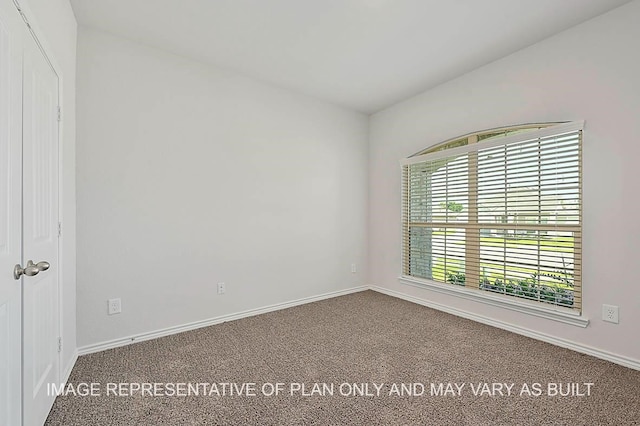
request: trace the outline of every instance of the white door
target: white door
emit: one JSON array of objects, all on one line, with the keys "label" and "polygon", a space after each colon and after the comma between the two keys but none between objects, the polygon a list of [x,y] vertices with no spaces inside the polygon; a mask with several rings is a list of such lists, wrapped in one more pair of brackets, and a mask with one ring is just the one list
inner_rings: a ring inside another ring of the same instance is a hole
[{"label": "white door", "polygon": [[22,172],[22,52],[21,39],[23,32],[23,24],[11,0],[0,0],[0,425],[19,425],[21,421],[21,304],[21,280],[14,279],[13,272],[14,266],[21,263],[22,246],[21,241],[22,190],[21,186]]},{"label": "white door", "polygon": [[37,275],[23,277],[23,417],[24,425],[42,425],[56,397],[48,394],[48,383],[59,383],[59,355],[58,338],[59,334],[58,287],[58,77],[33,39],[24,41],[23,81],[23,262],[43,265]]}]

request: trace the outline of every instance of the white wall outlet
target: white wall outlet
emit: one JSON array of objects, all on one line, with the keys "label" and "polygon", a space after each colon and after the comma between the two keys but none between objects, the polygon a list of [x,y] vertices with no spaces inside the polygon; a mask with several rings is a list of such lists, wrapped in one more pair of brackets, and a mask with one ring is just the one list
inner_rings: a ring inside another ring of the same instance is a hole
[{"label": "white wall outlet", "polygon": [[357,268],[355,263],[352,263],[351,266],[351,273],[355,273],[357,272]]},{"label": "white wall outlet", "polygon": [[121,313],[121,301],[120,297],[115,299],[109,299],[108,302],[108,314],[111,315],[117,314]]},{"label": "white wall outlet", "polygon": [[219,283],[218,284],[218,294],[224,294],[226,291],[226,287],[225,283],[221,282]]},{"label": "white wall outlet", "polygon": [[603,304],[602,307],[602,320],[608,322],[619,324],[619,308],[618,306]]}]

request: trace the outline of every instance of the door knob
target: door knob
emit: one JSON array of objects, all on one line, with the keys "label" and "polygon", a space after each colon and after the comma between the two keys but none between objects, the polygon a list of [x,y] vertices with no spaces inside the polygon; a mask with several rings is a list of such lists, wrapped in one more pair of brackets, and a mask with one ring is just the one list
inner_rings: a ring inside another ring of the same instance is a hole
[{"label": "door knob", "polygon": [[45,261],[38,262],[37,264],[34,264],[32,260],[29,260],[24,268],[19,264],[15,265],[14,270],[14,277],[17,281],[22,275],[31,276],[36,276],[39,272],[48,270],[50,268],[50,264]]}]

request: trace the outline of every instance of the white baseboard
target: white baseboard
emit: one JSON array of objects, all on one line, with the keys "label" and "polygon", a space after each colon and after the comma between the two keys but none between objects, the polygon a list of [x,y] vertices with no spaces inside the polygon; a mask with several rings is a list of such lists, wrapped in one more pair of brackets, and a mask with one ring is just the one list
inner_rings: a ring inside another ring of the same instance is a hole
[{"label": "white baseboard", "polygon": [[144,333],[85,346],[78,348],[77,352],[80,356],[127,345],[196,329],[266,313],[336,297],[363,291],[368,290],[368,285],[352,288],[299,299],[293,301],[280,303],[260,308],[248,310],[236,313],[166,328]]},{"label": "white baseboard", "polygon": [[68,380],[70,376],[72,370],[75,365],[79,355],[78,350],[75,350],[70,360],[61,374],[60,381],[62,383],[67,383]]},{"label": "white baseboard", "polygon": [[371,290],[465,318],[525,336],[612,362],[636,370],[640,370],[640,361],[634,359],[539,332],[484,316],[461,310],[396,291],[372,285],[357,287],[323,294],[236,313],[144,333],[85,346],[78,349],[72,360],[65,370],[62,378],[66,381],[76,361],[78,356],[84,355],[183,332],[222,323],[297,306],[318,301],[367,290]]},{"label": "white baseboard", "polygon": [[478,322],[552,344],[558,346],[572,350],[640,371],[640,361],[630,358],[560,338],[487,317],[426,300],[396,291],[374,286],[368,286],[371,290],[394,297],[409,301],[414,303]]}]

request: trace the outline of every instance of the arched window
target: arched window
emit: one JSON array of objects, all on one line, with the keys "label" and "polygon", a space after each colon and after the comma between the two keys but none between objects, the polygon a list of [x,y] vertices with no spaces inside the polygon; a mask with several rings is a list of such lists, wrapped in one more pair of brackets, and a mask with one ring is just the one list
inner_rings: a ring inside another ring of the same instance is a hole
[{"label": "arched window", "polygon": [[488,130],[449,140],[431,147],[403,160],[403,276],[413,281],[436,285],[462,286],[470,290],[539,302],[548,307],[553,306],[581,311],[582,186],[581,153],[583,122],[535,124]]}]

